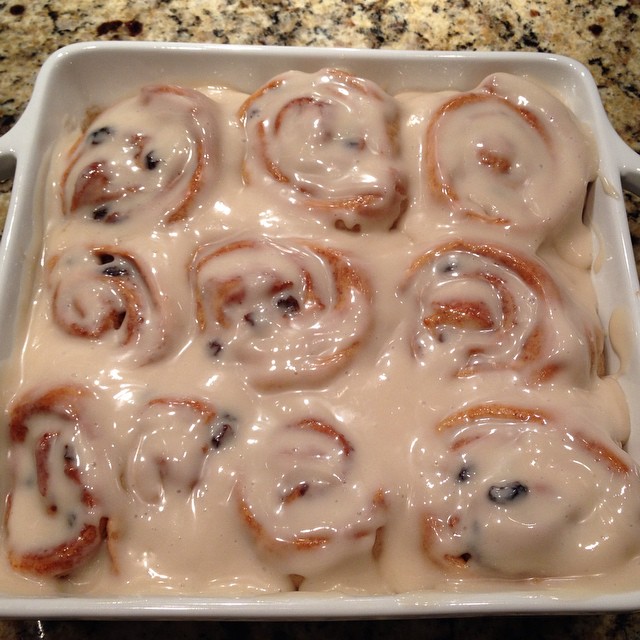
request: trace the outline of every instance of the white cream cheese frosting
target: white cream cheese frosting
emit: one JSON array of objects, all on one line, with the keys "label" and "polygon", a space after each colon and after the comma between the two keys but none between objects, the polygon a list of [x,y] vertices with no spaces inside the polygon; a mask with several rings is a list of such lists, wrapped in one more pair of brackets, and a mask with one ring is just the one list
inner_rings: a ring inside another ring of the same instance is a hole
[{"label": "white cream cheese frosting", "polygon": [[632,574],[639,551],[640,483],[635,462],[622,450],[630,419],[619,386],[603,365],[604,331],[590,277],[590,232],[581,217],[597,164],[590,138],[561,101],[523,78],[496,73],[468,92],[388,94],[373,82],[335,69],[312,73],[288,72],[248,95],[223,87],[148,86],[63,133],[53,152],[44,192],[42,253],[20,343],[1,371],[8,479],[0,582],[13,593],[37,593],[249,595],[297,590],[374,594],[430,589],[491,587]]}]

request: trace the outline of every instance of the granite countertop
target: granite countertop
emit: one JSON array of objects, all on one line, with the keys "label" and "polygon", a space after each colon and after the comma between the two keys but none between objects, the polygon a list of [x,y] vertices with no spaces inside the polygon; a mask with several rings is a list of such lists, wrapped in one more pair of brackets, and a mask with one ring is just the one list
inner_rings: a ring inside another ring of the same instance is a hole
[{"label": "granite countertop", "polygon": [[[640,152],[640,2],[636,0],[529,0],[358,0],[350,3],[343,0],[165,0],[82,0],[13,2],[0,1],[0,134],[9,129],[21,114],[29,98],[37,70],[47,56],[65,44],[93,40],[157,40],[161,41],[445,50],[542,51],[568,55],[584,63],[592,73],[613,126],[628,144]],[[37,621],[0,621],[0,640],[78,638],[155,638],[180,636],[187,640],[203,637],[320,638],[331,634],[338,638],[426,637],[442,639],[472,637],[479,640],[496,637],[605,638],[614,640],[640,636],[640,614],[594,616],[516,617],[399,621],[260,623],[195,622],[191,623]],[[634,244],[640,247],[640,199],[627,193],[626,200]],[[8,205],[11,179],[0,183],[0,226]]]}]

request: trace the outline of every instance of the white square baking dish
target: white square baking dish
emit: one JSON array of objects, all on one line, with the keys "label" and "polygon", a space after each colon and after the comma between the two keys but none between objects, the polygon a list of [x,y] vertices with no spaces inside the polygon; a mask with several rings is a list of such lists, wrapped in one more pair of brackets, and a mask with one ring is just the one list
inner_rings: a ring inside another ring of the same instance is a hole
[{"label": "white square baking dish", "polygon": [[[640,308],[638,304],[638,281],[622,194],[623,186],[640,193],[640,159],[619,139],[607,119],[591,76],[581,64],[561,56],[521,53],[460,53],[192,45],[161,43],[88,43],[62,48],[45,63],[39,75],[29,105],[15,127],[0,140],[0,173],[15,173],[9,214],[3,235],[0,256],[0,323],[3,335],[0,358],[7,358],[12,351],[16,328],[24,313],[23,299],[38,252],[40,228],[37,211],[42,165],[63,126],[70,121],[82,122],[88,109],[107,107],[145,84],[172,83],[190,87],[227,86],[249,94],[279,73],[293,69],[310,72],[325,68],[339,68],[375,81],[391,94],[409,91],[470,90],[491,73],[504,72],[536,80],[557,94],[592,132],[599,154],[598,177],[590,189],[588,209],[597,245],[597,268],[592,269],[600,318],[605,329],[608,371],[615,372],[628,401],[632,427],[626,450],[640,461]],[[19,596],[0,592],[0,617],[152,618],[237,619],[386,618],[531,613],[566,613],[634,610],[640,608],[640,582],[637,588],[598,593],[587,589],[552,588],[503,590],[419,591],[395,595],[359,596],[304,592],[245,597],[191,596],[173,592],[160,596]]]}]

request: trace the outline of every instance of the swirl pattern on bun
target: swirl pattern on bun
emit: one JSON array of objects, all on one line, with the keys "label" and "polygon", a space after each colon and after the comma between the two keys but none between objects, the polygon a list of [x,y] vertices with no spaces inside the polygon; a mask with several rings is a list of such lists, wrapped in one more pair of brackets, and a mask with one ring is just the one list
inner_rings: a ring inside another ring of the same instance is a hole
[{"label": "swirl pattern on bun", "polygon": [[216,104],[199,91],[168,85],[144,86],[138,94],[111,107],[96,116],[69,153],[68,165],[60,181],[64,215],[107,223],[118,223],[141,217],[155,224],[171,224],[189,217],[215,185],[219,161],[217,111]]},{"label": "swirl pattern on bun", "polygon": [[252,461],[251,472],[238,487],[237,497],[239,512],[259,550],[289,573],[298,578],[298,584],[310,574],[325,570],[327,566],[354,555],[364,554],[372,561],[380,554],[381,533],[386,517],[385,497],[381,487],[370,487],[355,475],[357,452],[343,432],[327,420],[314,417],[304,417],[274,426],[261,442]]},{"label": "swirl pattern on bun", "polygon": [[163,357],[171,346],[171,314],[151,269],[146,269],[133,254],[114,246],[73,247],[55,255],[48,261],[48,285],[51,292],[52,317],[59,328],[69,335],[100,343],[112,348],[121,359],[138,366],[154,362]]},{"label": "swirl pattern on bun", "polygon": [[579,385],[588,385],[602,368],[602,336],[596,321],[578,305],[565,299],[543,263],[514,249],[495,244],[473,242],[457,239],[429,249],[414,260],[400,289],[406,296],[410,291],[417,308],[418,319],[411,337],[411,348],[416,360],[426,364],[437,353],[444,357],[434,358],[437,363],[448,362],[450,376],[465,378],[493,371],[509,371],[528,384],[539,384],[563,375]]},{"label": "swirl pattern on bun", "polygon": [[430,560],[447,571],[514,579],[594,574],[631,558],[639,552],[640,478],[635,464],[628,454],[601,429],[556,409],[551,411],[505,404],[488,403],[469,407],[445,418],[436,427],[445,447],[438,469],[428,481],[439,488],[427,497],[423,525],[423,547]]},{"label": "swirl pattern on bun", "polygon": [[251,184],[264,181],[281,190],[283,198],[294,202],[303,210],[350,231],[388,230],[393,227],[407,206],[406,179],[400,168],[397,137],[398,107],[394,100],[374,83],[339,70],[326,69],[315,73],[289,72],[275,78],[248,98],[241,107],[239,115],[244,125],[248,141],[244,164],[244,179]]},{"label": "swirl pattern on bun", "polygon": [[233,435],[233,420],[228,416],[220,415],[213,405],[205,400],[188,398],[156,398],[147,403],[136,418],[135,428],[137,443],[128,468],[126,486],[142,501],[151,504],[163,505],[174,495],[186,501],[201,483],[207,458]]},{"label": "swirl pattern on bun", "polygon": [[596,170],[590,145],[573,116],[560,101],[534,84],[510,75],[499,73],[487,77],[475,90],[455,94],[444,101],[431,116],[425,135],[425,169],[428,188],[437,201],[446,205],[459,221],[478,220],[527,232],[554,229],[567,218],[581,217],[587,185],[594,177]]},{"label": "swirl pattern on bun", "polygon": [[343,252],[303,241],[251,239],[222,244],[207,244],[200,247],[194,257],[191,268],[195,291],[198,323],[213,360],[220,362],[237,362],[245,367],[249,381],[262,390],[323,383],[353,359],[371,327],[371,292],[366,278]]},{"label": "swirl pattern on bun", "polygon": [[9,562],[15,570],[26,574],[49,577],[61,577],[69,575],[88,562],[97,554],[107,536],[108,514],[91,487],[92,473],[96,455],[91,444],[91,432],[94,426],[86,421],[84,404],[91,400],[91,393],[83,387],[59,386],[40,394],[28,394],[12,407],[9,424],[12,482],[5,519],[7,533]]}]

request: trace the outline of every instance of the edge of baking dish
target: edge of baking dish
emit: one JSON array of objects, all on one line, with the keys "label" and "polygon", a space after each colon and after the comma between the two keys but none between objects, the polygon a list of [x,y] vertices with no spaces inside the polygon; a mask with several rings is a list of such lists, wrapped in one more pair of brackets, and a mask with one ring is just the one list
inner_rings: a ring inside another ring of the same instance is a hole
[{"label": "edge of baking dish", "polygon": [[[632,426],[628,448],[632,456],[640,460],[640,322],[639,285],[624,203],[623,188],[640,195],[640,158],[618,137],[605,114],[596,85],[587,69],[577,61],[562,56],[533,53],[395,51],[391,50],[327,49],[241,45],[199,45],[146,42],[86,43],[66,46],[47,59],[36,80],[31,100],[16,125],[0,139],[0,179],[15,176],[0,252],[0,324],[3,328],[0,358],[6,358],[11,350],[15,324],[20,319],[22,282],[30,275],[29,255],[39,222],[32,214],[43,157],[67,118],[81,118],[88,106],[107,106],[140,84],[161,81],[195,86],[228,84],[247,92],[279,73],[293,68],[309,72],[325,66],[339,66],[377,81],[390,93],[413,89],[430,90],[470,88],[491,72],[505,71],[536,79],[561,95],[578,117],[591,128],[600,154],[599,176],[593,188],[593,220],[602,258],[593,275],[605,330],[615,317],[617,333],[625,334],[620,345],[608,344],[609,369],[616,372],[629,402]],[[598,594],[544,590],[536,592],[423,592],[384,596],[350,596],[300,593],[238,598],[169,596],[155,597],[16,597],[0,595],[0,617],[41,617],[181,619],[328,619],[385,618],[532,613],[583,613],[640,610],[640,591]]]}]

